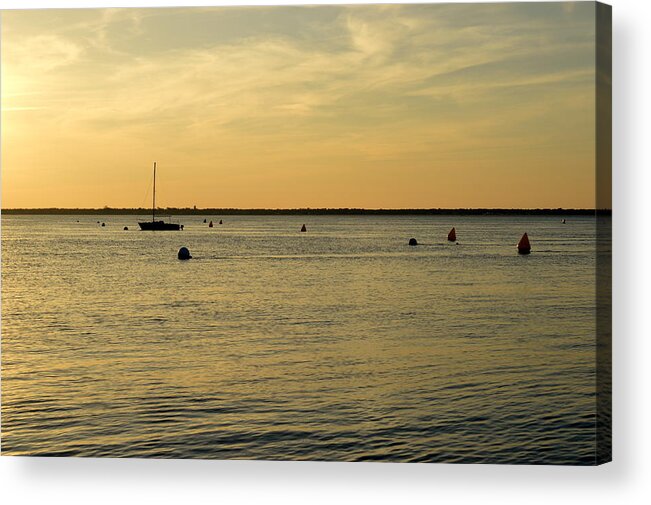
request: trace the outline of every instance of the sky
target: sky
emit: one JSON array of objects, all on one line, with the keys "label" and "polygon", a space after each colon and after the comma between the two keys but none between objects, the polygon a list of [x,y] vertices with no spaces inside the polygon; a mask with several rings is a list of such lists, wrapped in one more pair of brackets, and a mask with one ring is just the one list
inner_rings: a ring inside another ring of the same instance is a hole
[{"label": "sky", "polygon": [[1,160],[3,208],[67,207],[148,207],[150,202],[153,161],[157,161],[157,206],[183,207],[289,208],[306,207],[419,208],[595,208],[595,5],[591,2],[539,3],[105,9],[4,10],[1,15]]}]

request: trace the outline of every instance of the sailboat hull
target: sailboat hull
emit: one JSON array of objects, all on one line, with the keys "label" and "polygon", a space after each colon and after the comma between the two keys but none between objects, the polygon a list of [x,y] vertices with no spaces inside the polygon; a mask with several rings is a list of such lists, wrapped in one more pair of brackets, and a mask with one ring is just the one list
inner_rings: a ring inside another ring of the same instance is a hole
[{"label": "sailboat hull", "polygon": [[139,222],[140,229],[146,231],[180,231],[180,225],[175,223],[167,223],[163,221],[152,221],[148,222]]}]

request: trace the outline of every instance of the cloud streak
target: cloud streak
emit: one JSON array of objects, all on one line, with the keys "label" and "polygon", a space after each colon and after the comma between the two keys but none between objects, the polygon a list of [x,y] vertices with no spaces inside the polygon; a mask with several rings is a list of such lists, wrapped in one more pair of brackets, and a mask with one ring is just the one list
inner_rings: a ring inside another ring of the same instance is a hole
[{"label": "cloud streak", "polygon": [[[441,163],[467,171],[493,170],[494,186],[507,175],[497,167],[501,150],[504,166],[525,161],[513,152],[527,150],[558,164],[558,156],[544,153],[564,138],[572,142],[562,147],[568,164],[579,164],[583,181],[589,181],[592,142],[594,19],[591,11],[580,5],[568,10],[554,3],[536,15],[527,15],[526,9],[498,5],[454,5],[322,7],[260,9],[122,9],[86,11],[67,18],[65,12],[13,13],[3,20],[3,110],[13,114],[2,119],[12,132],[7,139],[19,153],[35,140],[26,125],[37,123],[35,131],[57,130],[48,142],[63,156],[81,141],[103,145],[112,143],[139,161],[158,151],[176,165],[190,166],[191,180],[217,181],[226,172],[213,169],[217,165],[242,172],[242,177],[233,176],[233,206],[355,205],[399,207],[407,202],[386,200],[386,191],[378,185],[376,197],[363,202],[339,202],[335,194],[314,204],[300,199],[272,202],[258,195],[242,197],[246,179],[273,179],[280,186],[303,171],[321,182],[344,168],[360,177],[378,163],[398,178],[407,166],[425,181],[433,180]],[[436,190],[418,206],[474,206],[487,202],[443,201]],[[197,193],[204,205],[214,204],[207,192],[186,185],[181,189],[184,198]],[[11,154],[6,172],[26,170],[23,156]],[[108,180],[117,185],[125,171],[109,167]],[[85,161],[105,153],[88,148],[81,157]],[[577,204],[568,199],[564,206],[589,206],[587,192]],[[474,161],[478,159],[495,161],[480,169]],[[92,184],[94,175],[83,172],[80,177]],[[398,180],[406,193],[413,182]],[[116,156],[126,164],[127,155]]]}]

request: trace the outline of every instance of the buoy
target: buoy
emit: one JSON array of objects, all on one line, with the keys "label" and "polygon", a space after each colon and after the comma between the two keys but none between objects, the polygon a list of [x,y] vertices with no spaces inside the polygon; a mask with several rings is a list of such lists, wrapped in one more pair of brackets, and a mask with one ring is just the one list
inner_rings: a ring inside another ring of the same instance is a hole
[{"label": "buoy", "polygon": [[184,225],[181,224],[180,226],[180,230],[183,230],[184,229]]},{"label": "buoy", "polygon": [[203,223],[207,223],[207,220],[205,219],[204,218]]},{"label": "buoy", "polygon": [[212,219],[209,223],[208,227],[211,228],[213,227],[213,224]]},{"label": "buoy", "polygon": [[455,242],[456,240],[456,232],[454,227],[453,227],[448,234],[447,240],[451,242]]},{"label": "buoy", "polygon": [[105,225],[105,223],[102,223],[101,226],[104,227]]},{"label": "buoy", "polygon": [[223,223],[223,222],[220,218],[219,224],[222,225]]},{"label": "buoy", "polygon": [[307,231],[306,226],[307,225],[303,224],[301,230],[299,231],[304,232],[306,232]]},{"label": "buoy", "polygon": [[178,252],[178,259],[181,260],[188,260],[192,258],[189,251],[187,247],[181,247]]},{"label": "buoy", "polygon": [[412,246],[417,246],[418,244],[417,240],[415,238],[411,238],[410,240],[409,238],[409,245]]},{"label": "buoy", "polygon": [[124,231],[128,231],[128,227],[126,225],[123,229]]},{"label": "buoy", "polygon": [[524,233],[524,234],[520,240],[517,245],[518,253],[521,254],[529,254],[531,250],[531,246],[528,237],[527,233]]},{"label": "buoy", "polygon": [[562,224],[566,224],[566,220],[564,219],[562,219]]}]

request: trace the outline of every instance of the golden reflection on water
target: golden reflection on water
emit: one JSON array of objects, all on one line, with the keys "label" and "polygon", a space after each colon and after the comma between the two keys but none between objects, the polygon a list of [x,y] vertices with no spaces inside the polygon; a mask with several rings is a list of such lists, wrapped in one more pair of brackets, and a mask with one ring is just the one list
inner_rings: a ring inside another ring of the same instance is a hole
[{"label": "golden reflection on water", "polygon": [[[296,234],[296,217],[229,217],[228,227],[209,233],[198,217],[185,217],[186,229],[181,235],[122,231],[130,216],[106,217],[107,229],[98,229],[94,218],[9,216],[3,219],[3,366],[3,450],[4,454],[220,458],[305,459],[590,464],[594,459],[595,258],[593,217],[573,217],[565,227],[550,217],[312,217],[308,234]],[[534,248],[531,257],[518,257],[513,246],[523,228],[529,232]],[[195,259],[185,263],[175,260],[178,246],[187,244]],[[446,243],[451,218],[459,231],[460,246]],[[417,249],[405,245],[410,236],[420,237]]]}]

